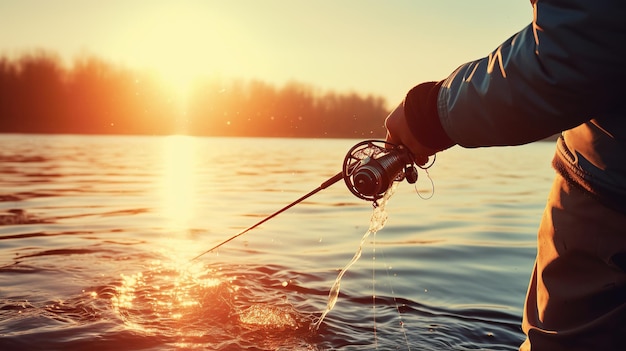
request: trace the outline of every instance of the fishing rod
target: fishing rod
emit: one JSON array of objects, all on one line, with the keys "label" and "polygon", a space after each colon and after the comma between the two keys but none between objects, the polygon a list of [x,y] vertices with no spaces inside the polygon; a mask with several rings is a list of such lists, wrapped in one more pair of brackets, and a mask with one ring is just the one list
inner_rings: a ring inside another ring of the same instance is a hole
[{"label": "fishing rod", "polygon": [[[377,200],[381,198],[394,181],[401,181],[405,179],[411,184],[417,182],[418,174],[414,164],[414,159],[412,155],[405,147],[380,140],[365,140],[353,146],[344,157],[342,171],[333,176],[308,193],[299,198],[247,228],[221,242],[191,259],[193,261],[210,252],[241,236],[303,201],[343,179],[349,190],[356,196],[361,199],[373,202],[373,206],[377,206]],[[432,163],[425,168],[430,167]]]}]

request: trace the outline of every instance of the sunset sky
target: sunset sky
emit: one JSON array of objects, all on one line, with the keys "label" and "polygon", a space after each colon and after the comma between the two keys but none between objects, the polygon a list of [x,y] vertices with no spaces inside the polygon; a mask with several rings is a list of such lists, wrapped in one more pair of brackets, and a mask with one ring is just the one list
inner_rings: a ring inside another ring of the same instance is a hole
[{"label": "sunset sky", "polygon": [[175,88],[184,92],[197,77],[211,77],[259,79],[269,83],[282,84],[291,80],[305,83],[324,90],[351,91],[381,95],[393,104],[403,98],[406,91],[421,81],[443,79],[460,64],[486,55],[499,44],[530,22],[532,11],[529,1],[475,0],[383,0],[296,0],[160,1],[0,0],[0,21],[2,28],[0,39],[0,55],[14,57],[33,49],[43,49],[58,54],[69,66],[76,57],[91,55],[135,69],[145,69],[155,72]]}]

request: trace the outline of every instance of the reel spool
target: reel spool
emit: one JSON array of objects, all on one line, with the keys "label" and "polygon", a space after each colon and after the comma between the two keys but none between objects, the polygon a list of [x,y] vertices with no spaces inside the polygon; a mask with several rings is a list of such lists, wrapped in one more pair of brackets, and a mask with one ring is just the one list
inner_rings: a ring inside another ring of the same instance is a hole
[{"label": "reel spool", "polygon": [[357,144],[350,149],[344,159],[342,171],[344,181],[349,190],[357,197],[368,201],[375,201],[381,198],[394,181],[401,181],[405,179],[412,184],[417,181],[417,171],[413,165],[413,159],[408,151],[402,147],[397,146],[382,140],[367,140]]}]

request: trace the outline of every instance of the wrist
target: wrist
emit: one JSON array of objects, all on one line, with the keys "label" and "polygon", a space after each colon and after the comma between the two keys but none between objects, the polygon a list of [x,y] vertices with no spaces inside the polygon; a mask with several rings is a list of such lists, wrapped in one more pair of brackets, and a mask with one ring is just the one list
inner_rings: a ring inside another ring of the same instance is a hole
[{"label": "wrist", "polygon": [[404,102],[404,112],[407,124],[415,139],[428,148],[439,151],[446,149],[456,144],[446,133],[441,124],[437,108],[437,102],[439,91],[443,81],[438,82],[428,82],[417,85],[408,92]]}]

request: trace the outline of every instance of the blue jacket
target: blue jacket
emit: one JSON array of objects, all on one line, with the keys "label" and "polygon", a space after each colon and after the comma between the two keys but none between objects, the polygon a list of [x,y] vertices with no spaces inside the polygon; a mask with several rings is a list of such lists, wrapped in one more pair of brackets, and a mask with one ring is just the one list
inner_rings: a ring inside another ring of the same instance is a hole
[{"label": "blue jacket", "polygon": [[516,145],[533,142],[562,131],[553,165],[563,176],[587,190],[608,206],[626,213],[626,0],[533,0],[534,16],[532,23],[506,41],[485,58],[462,65],[442,83],[437,98],[437,112],[444,131],[452,141],[466,147]]}]

